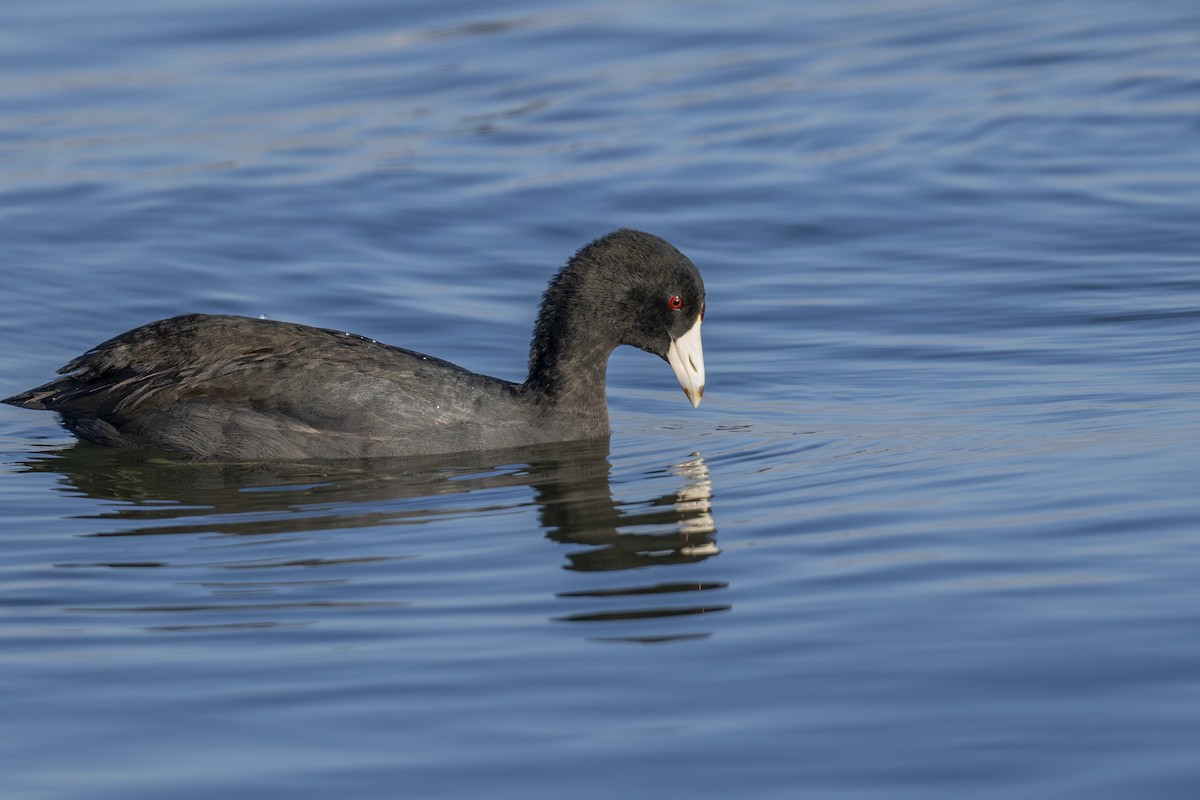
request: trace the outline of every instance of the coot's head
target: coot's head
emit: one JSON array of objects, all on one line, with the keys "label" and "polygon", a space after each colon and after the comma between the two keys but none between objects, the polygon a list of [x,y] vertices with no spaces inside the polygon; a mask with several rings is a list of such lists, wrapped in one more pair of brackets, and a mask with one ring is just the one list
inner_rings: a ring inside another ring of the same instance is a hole
[{"label": "coot's head", "polygon": [[621,229],[603,236],[580,249],[551,283],[544,297],[531,353],[531,374],[551,354],[560,357],[570,349],[602,351],[605,359],[612,348],[624,343],[658,355],[670,363],[680,384],[693,406],[698,406],[703,394],[705,377],[700,330],[705,308],[705,292],[702,278],[692,262],[668,242],[656,236],[636,230]]}]

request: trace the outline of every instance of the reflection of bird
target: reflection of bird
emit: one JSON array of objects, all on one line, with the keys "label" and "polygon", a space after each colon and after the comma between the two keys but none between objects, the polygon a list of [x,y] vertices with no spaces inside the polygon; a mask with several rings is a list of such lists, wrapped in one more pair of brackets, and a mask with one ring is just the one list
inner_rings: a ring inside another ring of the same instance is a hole
[{"label": "reflection of bird", "polygon": [[[426,525],[454,509],[454,516],[504,514],[528,506],[528,496],[518,491],[509,503],[497,504],[495,489],[531,488],[546,537],[567,547],[565,567],[573,573],[572,588],[556,594],[571,610],[555,619],[584,623],[698,616],[728,610],[730,605],[703,601],[695,593],[726,589],[725,581],[671,578],[661,569],[703,561],[718,554],[711,505],[712,487],[703,458],[696,454],[669,471],[656,471],[625,487],[645,486],[671,475],[684,479],[675,491],[616,502],[612,495],[605,439],[452,456],[382,459],[218,463],[159,458],[81,443],[25,461],[24,470],[62,475],[61,491],[107,501],[100,516],[106,529],[92,534],[100,537],[212,534],[263,536],[349,528],[348,536],[366,535],[368,527],[387,526],[387,535],[371,541],[403,544],[406,524]],[[234,568],[260,592],[274,580],[259,570],[282,568],[308,568],[412,558],[392,551],[346,553],[334,543],[342,537],[308,537],[314,546],[281,558],[270,551],[247,559],[247,551],[215,567]],[[637,641],[661,641],[707,635],[692,629],[650,632],[621,630],[615,638]],[[159,560],[114,561],[104,567],[143,568],[178,565]],[[450,494],[462,496],[449,504],[442,498]]]},{"label": "reflection of bird", "polygon": [[[700,562],[721,552],[714,540],[716,528],[711,511],[712,487],[707,466],[698,452],[686,461],[676,465],[670,470],[688,481],[678,491],[641,503],[623,504],[620,509],[607,497],[611,511],[608,524],[599,525],[599,515],[589,524],[565,518],[559,508],[564,497],[550,498],[540,491],[543,524],[549,528],[548,536],[564,543],[592,545],[590,549],[568,553],[569,569],[580,572],[608,572]],[[681,617],[694,617],[730,610],[730,604],[696,601],[695,593],[727,589],[726,581],[676,581],[630,584],[559,592],[556,596],[576,602],[587,599],[593,607],[556,618],[562,621],[580,623],[617,623]],[[621,634],[596,637],[604,640],[648,643],[707,637],[707,632],[687,631],[645,633],[622,630]],[[648,511],[629,511],[644,504]]]},{"label": "reflection of bird", "polygon": [[594,470],[593,475],[581,470],[574,479],[549,482],[531,481],[539,504],[541,521],[549,537],[565,544],[586,545],[589,549],[571,552],[567,556],[571,569],[586,572],[624,570],[653,564],[690,563],[720,553],[713,540],[715,526],[711,513],[711,486],[702,457],[698,455],[671,470],[689,480],[680,490],[644,501],[618,505],[613,501],[607,478],[608,461],[580,463],[577,468]]},{"label": "reflection of bird", "polygon": [[532,340],[527,381],[518,384],[473,373],[445,361],[337,331],[243,317],[191,315],[151,323],[111,339],[67,364],[60,379],[4,400],[13,405],[60,412],[67,427],[82,438],[107,445],[180,452],[202,457],[241,460],[422,455],[601,437],[610,433],[604,386],[608,356],[617,345],[629,344],[667,359],[693,405],[699,404],[705,382],[700,330],[704,307],[704,284],[693,263],[663,239],[641,232],[620,229],[583,247],[553,279],[544,295]]},{"label": "reflection of bird", "polygon": [[[567,555],[569,568],[582,571],[622,570],[644,565],[697,561],[717,553],[710,505],[711,487],[702,458],[694,456],[687,465],[671,469],[687,481],[676,491],[618,505],[613,499],[605,438],[458,455],[401,458],[256,462],[203,462],[166,458],[145,459],[145,455],[80,443],[25,461],[24,470],[65,476],[65,490],[116,503],[103,514],[113,528],[98,535],[151,535],[202,531],[235,534],[263,534],[422,522],[442,506],[425,500],[451,494],[462,495],[505,487],[529,486],[547,537],[563,544],[588,547]],[[347,514],[309,513],[309,508],[350,508]],[[527,500],[520,499],[513,508],[525,507]],[[469,499],[459,505],[469,510]]]}]

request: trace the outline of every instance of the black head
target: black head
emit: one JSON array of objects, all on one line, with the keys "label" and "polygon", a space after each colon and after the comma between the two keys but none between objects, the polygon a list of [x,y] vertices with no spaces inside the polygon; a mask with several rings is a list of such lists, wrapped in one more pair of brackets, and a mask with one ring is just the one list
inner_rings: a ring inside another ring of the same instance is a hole
[{"label": "black head", "polygon": [[651,234],[622,228],[600,238],[580,249],[551,283],[544,296],[531,352],[531,377],[536,369],[556,365],[561,359],[573,356],[605,359],[618,344],[630,345],[667,359],[693,405],[697,405],[703,392],[704,372],[699,331],[704,312],[705,292],[702,278],[693,263],[668,242]]}]

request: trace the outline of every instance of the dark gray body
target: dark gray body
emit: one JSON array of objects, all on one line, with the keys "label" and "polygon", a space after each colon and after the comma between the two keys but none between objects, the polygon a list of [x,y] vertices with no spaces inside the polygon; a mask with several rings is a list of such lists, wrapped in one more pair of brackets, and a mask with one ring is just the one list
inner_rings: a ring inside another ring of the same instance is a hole
[{"label": "dark gray body", "polygon": [[202,458],[250,460],[428,455],[602,437],[610,433],[604,388],[608,356],[622,342],[665,356],[672,331],[689,322],[677,312],[658,318],[663,293],[685,293],[700,308],[704,288],[692,263],[661,239],[634,231],[618,231],[583,248],[555,278],[545,295],[531,348],[528,380],[519,384],[472,373],[446,361],[345,333],[295,324],[232,316],[190,315],[154,322],[112,338],[64,366],[61,378],[3,401],[14,405],[59,412],[65,425],[83,439],[111,446],[179,452]]},{"label": "dark gray body", "polygon": [[106,445],[183,452],[202,457],[241,460],[419,455],[498,447],[607,434],[607,420],[590,414],[581,437],[573,434],[578,420],[562,430],[537,397],[517,384],[479,375],[438,359],[349,334],[288,323],[229,316],[188,315],[152,323],[112,339],[64,367],[65,377],[17,398],[27,407],[37,404],[62,413],[65,425],[82,438]]}]

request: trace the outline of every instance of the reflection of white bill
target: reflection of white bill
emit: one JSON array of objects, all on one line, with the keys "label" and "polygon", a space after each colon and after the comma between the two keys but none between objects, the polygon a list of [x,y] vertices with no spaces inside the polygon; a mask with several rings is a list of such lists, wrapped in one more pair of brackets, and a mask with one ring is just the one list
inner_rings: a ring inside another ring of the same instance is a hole
[{"label": "reflection of white bill", "polygon": [[680,549],[681,554],[687,556],[706,556],[718,554],[720,550],[714,542],[706,542],[693,546],[685,546]]},{"label": "reflection of white bill", "polygon": [[705,512],[694,517],[682,520],[679,526],[680,532],[685,535],[702,534],[711,533],[715,531],[715,522],[711,514]]},{"label": "reflection of white bill", "polygon": [[[711,513],[712,487],[709,470],[701,454],[693,453],[691,458],[673,467],[675,472],[689,479],[676,495],[675,509],[684,516],[679,525],[680,533],[684,535],[707,534],[713,533],[716,528],[714,519]],[[707,543],[693,547],[684,548],[683,553],[690,555],[706,555],[720,552],[715,544]]]}]

